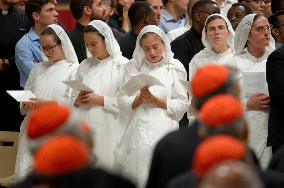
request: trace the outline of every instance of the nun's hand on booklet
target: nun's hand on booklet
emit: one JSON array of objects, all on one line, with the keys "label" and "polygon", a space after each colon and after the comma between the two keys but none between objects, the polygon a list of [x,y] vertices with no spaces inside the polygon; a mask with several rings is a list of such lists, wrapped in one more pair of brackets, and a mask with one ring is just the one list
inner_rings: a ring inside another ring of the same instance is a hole
[{"label": "nun's hand on booklet", "polygon": [[29,99],[32,100],[30,101],[34,103],[34,108],[41,107],[39,106],[45,105],[49,103],[54,103],[57,101],[50,101],[39,98],[33,98]]},{"label": "nun's hand on booklet", "polygon": [[248,100],[246,105],[248,109],[255,110],[265,110],[269,109],[270,105],[270,97],[267,95],[263,93],[257,93],[253,95],[248,99]]},{"label": "nun's hand on booklet", "polygon": [[86,104],[88,105],[92,104],[103,105],[103,97],[96,94],[95,92],[81,91],[75,101],[75,106],[78,106]]},{"label": "nun's hand on booklet", "polygon": [[149,86],[144,86],[146,87],[141,88],[140,92],[140,96],[143,102],[146,103],[151,104],[155,104],[155,99],[156,99],[155,97],[150,91],[148,87]]},{"label": "nun's hand on booklet", "polygon": [[22,102],[22,108],[25,110],[23,111],[27,111],[26,112],[34,109],[35,107],[35,102],[31,101],[25,101],[27,102]]}]

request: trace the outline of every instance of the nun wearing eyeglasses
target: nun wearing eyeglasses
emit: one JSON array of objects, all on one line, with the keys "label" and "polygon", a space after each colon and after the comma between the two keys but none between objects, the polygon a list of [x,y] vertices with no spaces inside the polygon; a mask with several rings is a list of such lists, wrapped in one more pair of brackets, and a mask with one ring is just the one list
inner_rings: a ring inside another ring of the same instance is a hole
[{"label": "nun wearing eyeglasses", "polygon": [[249,14],[243,18],[236,30],[235,41],[235,51],[234,64],[240,69],[241,75],[241,94],[243,102],[246,108],[246,112],[245,114],[248,122],[249,132],[249,137],[248,141],[249,145],[254,151],[262,167],[265,168],[268,164],[271,157],[271,148],[266,146],[267,145],[268,127],[268,120],[270,100],[268,94],[268,90],[266,80],[266,61],[271,51],[270,45],[271,41],[270,27],[267,18],[261,14]]},{"label": "nun wearing eyeglasses", "polygon": [[[234,54],[234,37],[235,33],[229,20],[224,16],[220,14],[211,14],[207,19],[204,27],[202,33],[202,42],[205,48],[194,56],[189,64],[189,81],[191,80],[193,75],[198,68],[203,66],[207,64],[213,63],[223,65],[232,65],[232,61]],[[194,120],[196,113],[191,104],[188,113],[188,118],[190,122]]]},{"label": "nun wearing eyeglasses", "polygon": [[120,89],[123,83],[124,67],[128,60],[127,58],[123,57],[119,46],[114,36],[110,27],[105,23],[99,20],[92,20],[86,27],[84,31],[84,38],[86,46],[93,57],[86,59],[80,64],[77,75],[77,79],[92,88],[93,92],[87,91],[82,91],[76,94],[76,97],[74,105],[81,116],[83,118],[88,122],[92,129],[95,140],[95,151],[93,151],[98,160],[97,165],[113,171],[113,165],[114,157],[113,152],[115,147],[118,143],[122,134],[124,127],[119,125],[120,116],[119,111],[119,107],[117,101]]},{"label": "nun wearing eyeglasses", "polygon": [[33,69],[32,69],[25,86],[25,90],[29,90],[35,94],[36,98],[31,98],[30,101],[20,103],[20,109],[22,114],[27,114],[21,125],[20,132],[18,153],[16,158],[15,175],[18,180],[27,175],[31,168],[31,156],[28,149],[28,145],[26,135],[26,122],[28,118],[28,113],[36,107],[49,103],[56,102],[66,104],[70,104],[68,102],[72,92],[70,88],[65,85],[62,81],[75,79],[76,73],[79,65],[75,51],[69,38],[63,28],[56,24],[51,24],[43,30],[40,36],[41,47],[44,54],[49,60],[36,65]]}]

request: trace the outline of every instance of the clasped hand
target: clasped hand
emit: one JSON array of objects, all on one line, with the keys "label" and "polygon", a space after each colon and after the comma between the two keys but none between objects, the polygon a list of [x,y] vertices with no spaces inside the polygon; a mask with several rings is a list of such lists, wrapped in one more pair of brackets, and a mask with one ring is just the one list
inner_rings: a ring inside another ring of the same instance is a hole
[{"label": "clasped hand", "polygon": [[249,109],[258,110],[265,110],[269,109],[270,105],[270,97],[267,95],[263,93],[257,93],[253,95],[248,99],[247,104],[246,104]]},{"label": "clasped hand", "polygon": [[25,111],[29,111],[32,110],[37,107],[46,102],[45,100],[38,98],[30,98],[29,100],[31,101],[22,102],[22,106]]},{"label": "clasped hand", "polygon": [[140,94],[139,96],[144,103],[153,104],[155,104],[156,97],[151,93],[148,87],[149,86],[146,86],[140,89]]},{"label": "clasped hand", "polygon": [[85,105],[96,104],[98,103],[98,97],[99,97],[96,93],[87,91],[81,91],[75,101],[75,106]]}]

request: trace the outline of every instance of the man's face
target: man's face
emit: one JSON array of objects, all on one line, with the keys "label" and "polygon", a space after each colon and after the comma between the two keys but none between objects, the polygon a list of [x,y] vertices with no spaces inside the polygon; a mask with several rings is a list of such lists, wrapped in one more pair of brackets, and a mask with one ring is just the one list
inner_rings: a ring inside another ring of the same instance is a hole
[{"label": "man's face", "polygon": [[204,27],[206,20],[211,14],[220,13],[220,7],[219,9],[218,5],[210,3],[211,4],[206,4],[198,9],[198,10],[200,21],[201,26]]},{"label": "man's face", "polygon": [[91,15],[91,20],[98,20],[107,21],[110,15],[111,11],[111,0],[93,0],[93,3],[91,9],[92,14]]},{"label": "man's face", "polygon": [[236,30],[237,27],[243,18],[244,17],[246,16],[244,7],[242,6],[233,6],[228,10],[227,17],[230,21],[234,30]]},{"label": "man's face", "polygon": [[40,12],[41,13],[37,13],[38,15],[37,20],[34,21],[38,21],[41,26],[41,27],[45,27],[51,24],[57,23],[58,21],[58,14],[56,10],[55,9],[55,5],[52,3],[48,3],[44,5],[43,6]]},{"label": "man's face", "polygon": [[159,23],[160,21],[161,11],[163,7],[163,5],[162,0],[147,0],[147,1],[151,6],[153,9],[155,13],[156,18],[156,22]]},{"label": "man's face", "polygon": [[264,11],[265,5],[266,5],[264,0],[244,0],[243,3],[247,5],[254,13],[263,13]]},{"label": "man's face", "polygon": [[278,35],[276,37],[276,41],[282,43],[284,43],[284,15],[279,15],[281,16],[277,16],[279,23],[277,27],[273,28],[272,32],[273,32],[274,35]]}]

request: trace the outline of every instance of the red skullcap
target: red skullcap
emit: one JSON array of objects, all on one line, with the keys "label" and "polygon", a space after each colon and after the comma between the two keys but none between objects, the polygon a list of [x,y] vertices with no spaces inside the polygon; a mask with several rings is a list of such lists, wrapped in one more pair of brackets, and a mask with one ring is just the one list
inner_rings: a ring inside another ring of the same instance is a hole
[{"label": "red skullcap", "polygon": [[52,176],[61,175],[68,173],[74,172],[88,165],[90,156],[90,152],[88,148],[85,144],[75,137],[68,135],[58,135],[51,138],[47,140],[39,147],[34,156],[34,171],[39,174]]},{"label": "red skullcap", "polygon": [[199,112],[200,120],[205,126],[215,128],[213,127],[225,126],[223,125],[228,124],[232,123],[241,117],[243,113],[243,107],[241,101],[236,98],[230,95],[222,94],[218,95],[211,98],[206,102],[204,104]]},{"label": "red skullcap", "polygon": [[220,162],[227,160],[244,160],[245,156],[246,149],[244,144],[243,144],[237,139],[233,137],[224,135],[218,135],[210,137],[202,142],[201,143],[196,150],[194,154],[192,167],[194,172],[199,176],[203,176],[209,169]]},{"label": "red skullcap", "polygon": [[209,64],[197,69],[197,70],[193,76],[191,85],[192,89],[192,94],[193,96],[198,98],[206,95],[210,93],[220,87],[225,81],[228,77],[229,73],[229,70],[224,66],[213,64]]},{"label": "red skullcap", "polygon": [[69,117],[71,113],[70,109],[66,106],[62,106],[56,103],[52,103],[54,104],[49,104],[41,106],[35,109],[30,113],[29,118],[27,124],[27,132],[28,138],[33,139],[35,139],[42,136],[55,131],[57,129],[64,124]]}]

